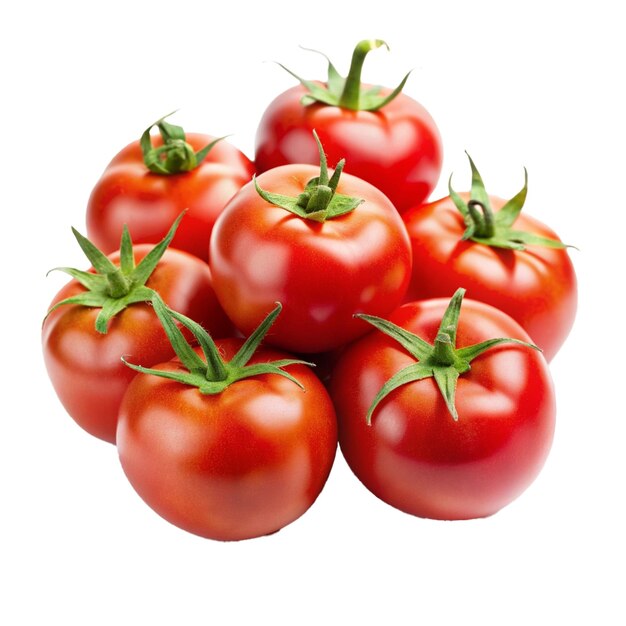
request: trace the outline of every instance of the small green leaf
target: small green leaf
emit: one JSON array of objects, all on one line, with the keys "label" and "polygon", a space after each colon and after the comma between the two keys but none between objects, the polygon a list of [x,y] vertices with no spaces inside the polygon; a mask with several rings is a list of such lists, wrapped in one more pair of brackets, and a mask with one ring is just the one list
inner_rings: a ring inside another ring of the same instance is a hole
[{"label": "small green leaf", "polygon": [[472,174],[471,191],[470,195],[471,199],[478,201],[486,210],[492,210],[489,195],[487,194],[483,180],[470,155],[466,151],[466,154],[469,160]]},{"label": "small green leaf", "polygon": [[[338,99],[341,95],[345,81],[345,80],[338,72],[335,67],[326,54],[317,50],[303,47],[301,49],[311,52],[313,52],[322,56],[326,59],[328,65],[327,76],[327,84],[329,92]],[[302,81],[298,77],[298,80]]]},{"label": "small green leaf", "polygon": [[94,292],[84,292],[73,296],[69,297],[60,301],[48,310],[44,320],[55,310],[62,306],[69,305],[76,305],[94,308],[102,307],[107,297],[100,293]]},{"label": "small green leaf", "polygon": [[447,407],[451,415],[456,422],[459,418],[455,403],[455,396],[457,383],[459,376],[459,372],[453,367],[433,367],[433,376],[444,399]]},{"label": "small green leaf", "polygon": [[[386,96],[380,96],[373,93],[366,92],[362,92],[360,97],[361,109],[364,110],[374,112],[379,110],[384,107],[397,97],[402,91],[411,73],[409,71],[395,89]],[[377,90],[380,91],[380,86]]]},{"label": "small green leaf", "polygon": [[501,227],[511,227],[518,217],[524,205],[527,196],[528,174],[526,168],[524,168],[524,185],[522,189],[499,210],[496,215],[496,224]]},{"label": "small green leaf", "polygon": [[61,271],[69,275],[76,280],[88,290],[100,293],[105,293],[108,284],[105,276],[91,272],[84,271],[68,267],[59,267],[49,270],[48,274],[53,271]]},{"label": "small green leaf", "polygon": [[155,291],[152,300],[153,308],[167,335],[176,354],[184,366],[192,373],[205,373],[207,366],[187,341],[181,331],[175,323],[167,307],[160,296]]},{"label": "small green leaf", "polygon": [[390,321],[374,316],[366,314],[356,314],[355,317],[364,320],[397,342],[403,347],[415,358],[419,360],[425,360],[430,354],[432,350],[432,346],[422,339],[414,334],[395,324]]},{"label": "small green leaf", "polygon": [[494,338],[474,345],[458,349],[457,352],[457,356],[469,362],[493,347],[503,344],[518,344],[541,352],[541,349],[535,345],[527,342],[512,338]]},{"label": "small green leaf", "polygon": [[536,245],[549,248],[560,249],[571,247],[575,247],[564,244],[560,241],[543,237],[527,231],[509,230],[508,235],[511,241],[521,243],[524,249],[526,245]]},{"label": "small green leaf", "polygon": [[105,274],[112,271],[118,271],[118,268],[93,244],[85,237],[72,227],[72,231],[78,243],[96,271],[101,274]]},{"label": "small green leaf", "polygon": [[282,310],[282,304],[276,303],[275,307],[264,319],[248,338],[244,343],[236,354],[231,360],[230,365],[234,367],[242,368],[246,365],[258,348],[263,339]]},{"label": "small green leaf", "polygon": [[401,370],[386,382],[377,394],[371,404],[366,417],[367,424],[371,426],[373,414],[380,403],[384,399],[393,391],[401,386],[433,376],[432,368],[424,366],[420,363],[415,363]]},{"label": "small green leaf", "polygon": [[206,157],[216,144],[224,139],[229,136],[227,135],[217,138],[211,142],[206,146],[199,151],[195,153],[197,164],[198,165],[203,162]]},{"label": "small green leaf", "polygon": [[450,300],[440,324],[439,332],[447,335],[453,348],[456,346],[456,336],[462,302],[466,292],[464,288],[458,288]]},{"label": "small green leaf", "polygon": [[132,272],[131,277],[134,284],[139,285],[145,285],[148,279],[155,269],[172,240],[181,221],[187,210],[185,208],[176,219],[163,239],[153,248],[146,255]]},{"label": "small green leaf", "polygon": [[207,363],[207,369],[205,377],[210,380],[225,380],[227,377],[227,371],[222,358],[213,340],[202,327],[202,326],[190,318],[168,308],[168,312],[174,319],[178,321],[190,331],[201,347]]},{"label": "small green leaf", "polygon": [[120,268],[123,274],[128,275],[134,270],[135,264],[131,237],[127,225],[124,223],[121,240],[120,249]]}]

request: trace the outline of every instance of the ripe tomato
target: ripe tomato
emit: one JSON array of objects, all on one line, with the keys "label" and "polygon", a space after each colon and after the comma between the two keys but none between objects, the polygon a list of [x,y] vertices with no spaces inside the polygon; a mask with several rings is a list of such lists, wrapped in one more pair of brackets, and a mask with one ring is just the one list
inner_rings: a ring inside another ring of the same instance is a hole
[{"label": "ripe tomato", "polygon": [[[213,344],[213,355],[203,365],[220,360],[225,381],[220,389],[201,389],[221,384],[215,373],[198,375],[198,366],[192,375],[179,357],[138,374],[128,388],[121,406],[117,435],[117,445],[123,469],[134,488],[147,504],[168,521],[192,533],[217,540],[239,540],[273,533],[301,516],[313,503],[323,488],[333,463],[337,446],[337,428],[334,408],[326,390],[310,369],[291,360],[288,354],[261,348],[245,362],[254,372],[274,366],[274,373],[256,373],[231,382],[232,364],[241,353],[242,339],[223,339]],[[159,376],[154,373],[180,375],[185,383]],[[279,363],[285,373],[295,378],[296,382],[276,373]],[[190,347],[181,353],[188,361]],[[211,339],[206,337],[200,343],[205,346]],[[200,346],[194,354],[203,357]],[[199,381],[198,386],[191,380],[195,376]]]},{"label": "ripe tomato", "polygon": [[[550,361],[565,340],[573,325],[577,306],[577,284],[574,268],[565,247],[555,248],[531,242],[534,236],[560,242],[555,232],[537,220],[521,213],[515,218],[513,236],[526,236],[530,242],[521,249],[507,249],[486,242],[463,238],[467,225],[452,198],[449,196],[423,206],[416,206],[403,215],[411,241],[414,263],[414,270],[405,301],[451,296],[460,285],[467,289],[468,297],[488,303],[509,314],[524,328]],[[488,195],[495,219],[506,203],[503,199]],[[459,193],[459,198],[467,204],[470,199],[470,193]]]},{"label": "ripe tomato", "polygon": [[[442,146],[439,132],[433,119],[423,106],[405,94],[399,93],[390,101],[376,109],[376,104],[391,94],[391,89],[374,87],[360,83],[360,64],[354,62],[346,80],[338,76],[333,66],[329,62],[329,77],[326,83],[305,81],[279,95],[265,110],[257,130],[255,162],[257,174],[281,165],[293,163],[317,163],[317,150],[311,131],[316,130],[331,162],[346,158],[346,171],[369,182],[385,193],[400,212],[427,199],[438,181],[442,160]],[[362,63],[365,54],[375,47],[386,45],[381,41],[367,41],[358,43],[355,53]],[[353,102],[342,97],[344,92],[352,88]],[[378,99],[371,105],[373,89]],[[328,90],[318,95],[323,86]],[[368,105],[375,107],[367,111]]]},{"label": "ripe tomato", "polygon": [[[340,447],[351,469],[366,487],[382,500],[407,513],[435,519],[467,519],[491,515],[520,495],[535,478],[545,461],[553,438],[555,411],[553,389],[546,362],[541,353],[526,346],[501,344],[480,353],[454,382],[449,379],[441,387],[435,378],[404,377],[411,382],[399,385],[378,403],[368,426],[367,415],[383,385],[408,366],[415,369],[434,365],[433,356],[418,360],[403,346],[381,332],[372,332],[348,347],[335,368],[331,381],[331,393],[338,415]],[[456,333],[457,356],[463,356],[463,348],[498,337],[508,337],[528,342],[528,335],[511,317],[484,303],[468,300],[463,305]],[[446,298],[404,304],[389,317],[390,321],[432,344],[441,334],[440,321],[448,303]],[[454,419],[442,391],[453,396],[458,418]]]},{"label": "ripe tomato", "polygon": [[[224,309],[235,325],[247,336],[278,300],[285,308],[268,337],[268,343],[296,352],[320,352],[336,348],[368,331],[367,325],[352,316],[359,312],[383,315],[400,304],[410,278],[411,256],[408,238],[402,220],[388,199],[370,184],[345,173],[339,181],[336,193],[364,200],[354,210],[321,222],[295,215],[261,197],[252,183],[243,187],[229,203],[217,221],[211,238],[210,259],[216,293]],[[284,166],[267,171],[258,178],[258,185],[267,190],[295,198],[305,191],[308,182],[320,173],[319,168],[305,164]]]},{"label": "ripe tomato", "polygon": [[[171,245],[206,260],[210,233],[216,218],[226,203],[242,185],[250,180],[254,172],[252,163],[238,149],[221,139],[210,150],[206,156],[194,169],[167,174],[151,171],[145,163],[140,140],[129,144],[113,158],[92,191],[87,207],[87,229],[89,238],[107,254],[117,249],[123,225],[127,224],[135,243],[153,243],[164,237],[173,221],[185,209],[189,210]],[[216,139],[208,135],[188,133],[183,140],[197,152]],[[163,146],[162,136],[154,139],[155,149]]]},{"label": "ripe tomato", "polygon": [[[174,352],[150,305],[142,302],[129,305],[111,320],[106,334],[96,331],[95,322],[102,309],[74,304],[63,305],[51,312],[44,322],[42,336],[44,360],[54,388],[66,410],[81,427],[98,438],[114,443],[118,410],[123,394],[135,373],[120,361],[123,356],[152,364],[172,358]],[[145,285],[159,292],[166,302],[203,324],[218,336],[230,334],[232,327],[215,298],[209,266],[194,256],[178,250],[167,249]],[[51,307],[62,300],[87,291],[77,280],[71,280],[53,299]],[[138,264],[154,246],[143,244],[134,247],[134,258]],[[120,253],[116,252],[108,257],[117,266],[120,262]]]}]

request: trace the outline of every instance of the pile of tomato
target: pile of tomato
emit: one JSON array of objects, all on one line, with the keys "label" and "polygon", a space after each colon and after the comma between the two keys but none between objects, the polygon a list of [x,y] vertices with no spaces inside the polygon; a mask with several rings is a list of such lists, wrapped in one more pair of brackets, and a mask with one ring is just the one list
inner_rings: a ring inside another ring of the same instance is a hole
[{"label": "pile of tomato", "polygon": [[442,141],[430,113],[401,91],[409,75],[394,89],[363,84],[360,75],[365,55],[386,43],[370,39],[357,43],[348,76],[342,77],[329,60],[326,81],[300,81],[270,103],[258,126],[254,163],[223,138],[187,133],[164,117],[114,157],[92,191],[86,208],[87,236],[74,232],[92,267],[86,271],[59,267],[72,278],[53,300],[43,324],[43,353],[50,379],[67,412],[87,432],[117,446],[123,470],[140,497],[169,522],[201,536],[227,541],[272,534],[304,514],[324,488],[339,446],[354,475],[378,498],[409,514],[437,519],[467,519],[491,515],[520,495],[537,476],[549,452],[554,432],[555,404],[548,363],[566,339],[576,314],[576,278],[567,248],[550,228],[521,212],[528,185],[507,201],[489,195],[471,157],[471,188],[437,200],[428,201],[441,173]]}]

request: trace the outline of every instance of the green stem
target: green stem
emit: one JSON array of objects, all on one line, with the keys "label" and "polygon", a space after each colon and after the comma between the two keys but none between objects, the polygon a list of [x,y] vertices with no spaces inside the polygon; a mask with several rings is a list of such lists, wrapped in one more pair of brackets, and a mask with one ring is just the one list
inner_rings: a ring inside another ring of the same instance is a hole
[{"label": "green stem", "polygon": [[480,201],[472,199],[467,204],[470,216],[475,225],[474,236],[482,238],[490,238],[494,236],[495,232],[495,224],[493,211]]},{"label": "green stem", "polygon": [[361,81],[361,76],[363,64],[366,57],[370,51],[383,45],[387,47],[386,43],[380,40],[363,40],[356,45],[353,53],[349,72],[346,78],[343,90],[340,97],[339,102],[340,107],[352,110],[360,110]]},{"label": "green stem", "polygon": [[455,364],[455,348],[452,343],[451,337],[444,332],[438,334],[433,345],[433,349],[431,358],[431,362],[436,365],[443,366],[451,366]]},{"label": "green stem", "polygon": [[327,162],[323,147],[315,130],[313,130],[313,135],[318,147],[320,158],[320,175],[309,180],[303,192],[294,197],[270,192],[262,189],[258,184],[256,177],[252,177],[255,187],[260,196],[269,203],[282,208],[302,218],[320,222],[341,216],[355,209],[364,200],[357,198],[335,193],[345,164],[345,159],[339,161],[330,180],[328,174]]},{"label": "green stem", "polygon": [[318,185],[313,192],[310,197],[305,208],[306,213],[308,214],[326,210],[332,199],[334,191],[326,185]]},{"label": "green stem", "polygon": [[130,283],[120,270],[107,272],[106,277],[108,285],[108,296],[115,299],[121,298],[128,294],[130,290]]}]

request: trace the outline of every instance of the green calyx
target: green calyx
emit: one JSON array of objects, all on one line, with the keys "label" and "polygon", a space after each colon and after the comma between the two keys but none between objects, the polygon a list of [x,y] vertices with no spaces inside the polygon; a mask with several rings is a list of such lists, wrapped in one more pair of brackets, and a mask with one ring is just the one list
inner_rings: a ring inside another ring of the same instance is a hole
[{"label": "green calyx", "polygon": [[537,346],[512,338],[496,338],[462,348],[456,348],[456,336],[461,306],[465,291],[461,287],[454,294],[443,316],[434,344],[430,344],[414,334],[386,320],[373,316],[361,314],[356,316],[370,324],[402,345],[417,361],[397,373],[385,383],[373,400],[366,417],[367,423],[371,424],[373,414],[380,402],[395,389],[409,383],[432,377],[434,378],[450,413],[456,422],[459,418],[455,404],[455,396],[458,377],[471,369],[470,364],[472,360],[491,348],[502,343],[512,343],[539,350]]},{"label": "green calyx", "polygon": [[525,250],[527,245],[535,245],[559,249],[571,247],[559,241],[540,236],[527,231],[515,230],[513,226],[519,215],[526,200],[528,177],[527,171],[524,167],[524,174],[525,180],[523,188],[496,213],[492,210],[489,196],[486,191],[482,178],[470,156],[466,153],[469,160],[472,172],[472,178],[470,200],[466,203],[452,187],[450,177],[448,186],[450,197],[463,217],[466,227],[462,240],[470,240],[487,246],[516,250]]},{"label": "green calyx", "polygon": [[[164,120],[174,113],[170,113],[148,127],[141,136],[140,143],[145,165],[151,172],[162,175],[171,175],[191,171],[200,165],[214,145],[223,139],[223,137],[216,139],[196,153],[191,145],[186,142],[186,136],[182,127],[170,124]],[[162,145],[157,147],[153,146],[150,132],[156,125],[163,141]]]},{"label": "green calyx", "polygon": [[308,50],[323,55],[328,63],[328,77],[325,85],[303,79],[280,63],[279,65],[297,79],[310,92],[301,99],[302,104],[306,106],[315,102],[351,110],[377,111],[393,100],[402,90],[410,74],[410,71],[392,92],[385,96],[379,95],[383,87],[379,86],[367,87],[361,84],[361,73],[365,58],[370,51],[382,47],[389,49],[388,45],[383,40],[362,40],[355,46],[348,75],[344,78],[338,72],[328,57],[322,53],[315,50]]},{"label": "green calyx", "polygon": [[[250,365],[248,363],[282,309],[279,303],[250,336],[230,361],[224,361],[212,338],[199,324],[187,317],[168,308],[159,295],[155,292],[152,299],[154,309],[181,363],[187,371],[167,371],[142,367],[128,362],[122,358],[126,365],[136,371],[146,374],[150,374],[173,380],[185,385],[197,387],[202,394],[212,395],[220,393],[234,382],[263,374],[274,374],[282,376],[304,389],[301,383],[282,368],[295,364],[313,365],[304,361],[293,359],[283,359]],[[182,325],[191,332],[201,348],[204,359],[195,351],[185,338],[178,324]]]},{"label": "green calyx", "polygon": [[364,201],[362,199],[335,193],[345,162],[344,158],[338,162],[331,178],[329,178],[326,157],[317,133],[312,131],[320,153],[320,175],[309,180],[304,191],[296,197],[287,196],[266,191],[260,188],[255,176],[254,181],[256,190],[263,199],[300,217],[318,222],[322,222],[346,214],[354,209]]},{"label": "green calyx", "polygon": [[183,216],[184,211],[175,221],[164,239],[159,243],[135,266],[132,242],[128,229],[125,225],[121,236],[120,253],[120,266],[113,264],[107,256],[76,230],[72,228],[73,233],[83,251],[93,266],[95,273],[67,267],[59,267],[49,271],[59,270],[67,273],[88,290],[59,302],[49,310],[47,316],[62,305],[77,305],[98,308],[102,308],[95,321],[95,328],[99,333],[106,334],[110,320],[130,305],[135,303],[151,301],[155,292],[150,288],[146,287],[146,283],[174,236],[179,223]]}]

